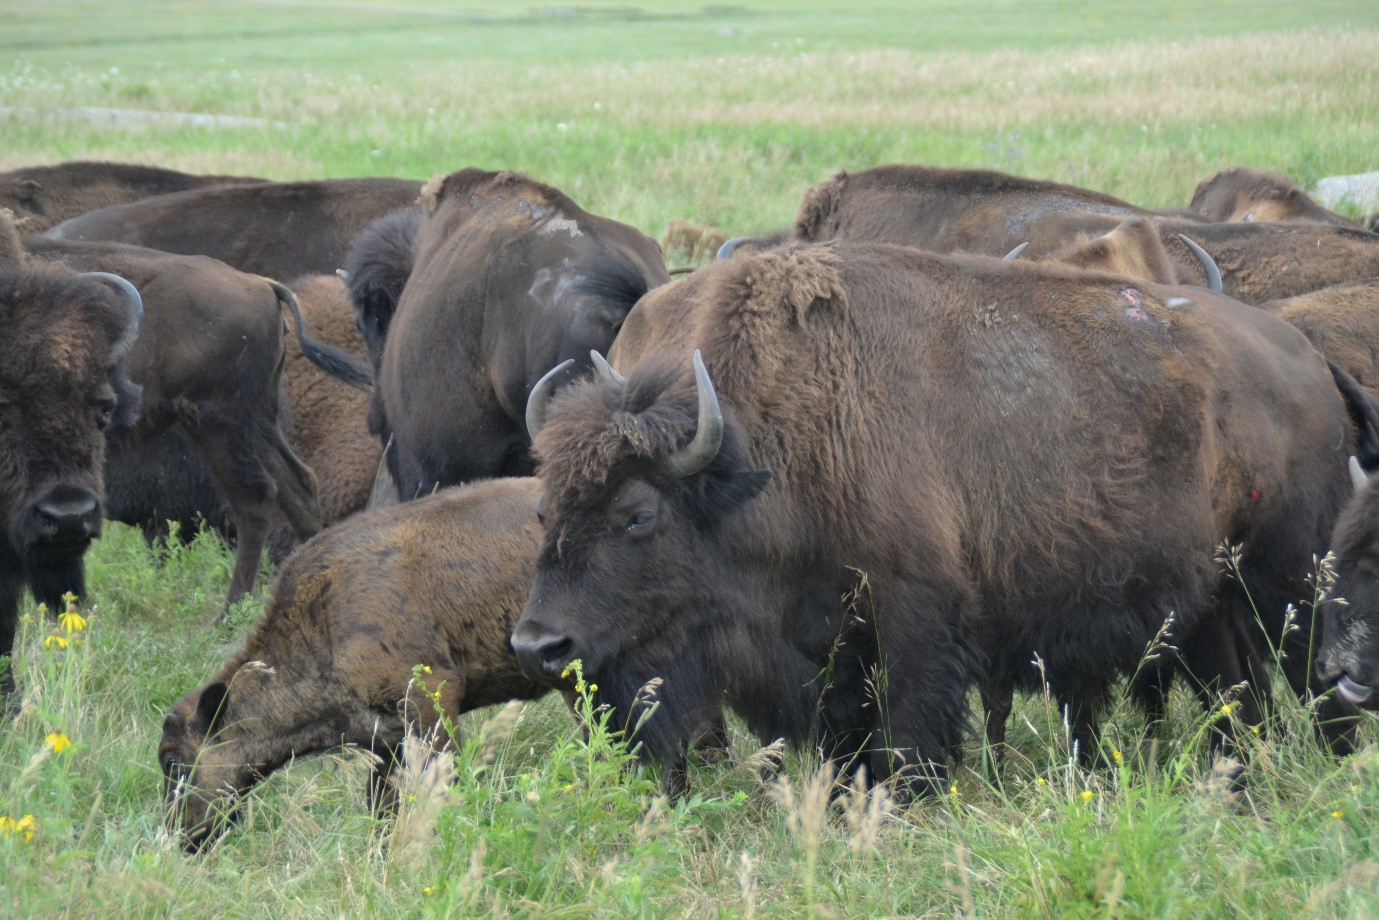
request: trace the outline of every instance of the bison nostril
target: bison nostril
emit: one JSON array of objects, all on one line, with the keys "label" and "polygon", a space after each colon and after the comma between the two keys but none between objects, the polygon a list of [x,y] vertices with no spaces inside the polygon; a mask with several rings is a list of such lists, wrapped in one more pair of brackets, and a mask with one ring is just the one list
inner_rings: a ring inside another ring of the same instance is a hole
[{"label": "bison nostril", "polygon": [[34,512],[38,523],[47,539],[62,541],[79,540],[92,536],[99,530],[100,520],[99,500],[94,494],[85,490],[64,490],[59,494],[50,495],[34,505]]},{"label": "bison nostril", "polygon": [[553,634],[545,634],[536,629],[518,629],[510,640],[510,645],[517,658],[522,671],[530,677],[551,680],[559,678],[564,668],[572,658],[574,643],[570,637]]}]

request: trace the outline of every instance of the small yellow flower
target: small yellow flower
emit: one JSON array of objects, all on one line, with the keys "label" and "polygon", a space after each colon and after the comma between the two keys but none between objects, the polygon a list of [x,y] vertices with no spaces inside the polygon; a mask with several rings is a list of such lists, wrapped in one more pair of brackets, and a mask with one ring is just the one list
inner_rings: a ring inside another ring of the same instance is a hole
[{"label": "small yellow flower", "polygon": [[1119,750],[1113,750],[1112,755],[1114,763],[1118,766],[1123,765],[1124,760],[1122,752]]},{"label": "small yellow flower", "polygon": [[1047,786],[1047,781],[1042,777],[1036,777],[1036,784],[1042,788]]},{"label": "small yellow flower", "polygon": [[59,617],[59,623],[62,629],[69,635],[86,629],[88,624],[86,619],[74,609],[70,609]]},{"label": "small yellow flower", "polygon": [[422,889],[424,895],[428,897],[432,896],[436,889],[432,886],[426,886]]},{"label": "small yellow flower", "polygon": [[421,673],[426,674],[432,674],[432,670],[430,666],[426,665],[421,665],[420,668]]},{"label": "small yellow flower", "polygon": [[577,694],[584,694],[586,687],[585,681],[580,680],[575,683],[575,689]]},{"label": "small yellow flower", "polygon": [[1331,812],[1331,817],[1334,819],[1341,819],[1343,816],[1343,812],[1338,810]]},{"label": "small yellow flower", "polygon": [[57,633],[53,633],[44,639],[43,644],[44,649],[49,649],[56,648],[63,651],[69,647],[70,641],[67,637]]},{"label": "small yellow flower", "polygon": [[589,693],[596,693],[599,689],[597,683],[591,683],[588,687]]},{"label": "small yellow flower", "polygon": [[956,781],[950,785],[950,795],[956,797],[958,794],[958,787]]},{"label": "small yellow flower", "polygon": [[1091,790],[1083,790],[1079,795],[1083,802],[1091,802],[1095,797],[1095,793]]},{"label": "small yellow flower", "polygon": [[1223,705],[1220,710],[1221,716],[1228,717],[1239,708],[1239,703],[1235,702],[1230,702]]},{"label": "small yellow flower", "polygon": [[61,599],[68,608],[70,608],[75,605],[78,600],[78,596],[71,592],[67,592],[62,595]]},{"label": "small yellow flower", "polygon": [[55,753],[60,754],[72,746],[71,740],[64,733],[50,733],[45,738],[45,744]]},{"label": "small yellow flower", "polygon": [[21,837],[25,841],[31,841],[34,835],[35,826],[35,820],[32,814],[27,814],[17,821],[6,816],[0,816],[0,835]]},{"label": "small yellow flower", "polygon": [[1352,784],[1350,787],[1351,793],[1360,793],[1360,786],[1356,784]]},{"label": "small yellow flower", "polygon": [[566,679],[570,675],[573,665],[573,664],[565,666],[561,673],[561,679]]},{"label": "small yellow flower", "polygon": [[1252,735],[1259,736],[1261,732],[1260,726],[1254,725],[1250,727]]}]

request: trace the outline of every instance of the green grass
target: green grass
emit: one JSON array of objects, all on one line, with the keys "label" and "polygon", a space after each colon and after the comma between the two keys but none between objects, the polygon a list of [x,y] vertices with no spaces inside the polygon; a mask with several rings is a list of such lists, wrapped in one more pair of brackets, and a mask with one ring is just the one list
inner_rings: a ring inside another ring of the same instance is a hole
[{"label": "green grass", "polygon": [[[130,3],[0,3],[0,110],[0,167],[94,156],[285,178],[385,174],[425,177],[469,165],[523,169],[566,190],[589,209],[632,222],[655,236],[678,217],[750,232],[788,223],[805,188],[837,171],[896,161],[990,167],[1096,187],[1149,206],[1184,205],[1198,179],[1239,162],[1286,171],[1302,180],[1374,169],[1379,148],[1379,6],[1360,0],[1305,3],[756,3],[725,10],[694,4],[587,5],[564,19],[528,6],[401,2]],[[512,714],[466,716],[454,785],[418,798],[397,835],[365,814],[362,758],[348,753],[296,763],[249,796],[245,822],[203,858],[185,858],[161,829],[155,749],[164,712],[235,650],[261,607],[253,600],[216,625],[230,564],[224,548],[206,539],[157,561],[133,531],[113,525],[90,556],[93,614],[83,642],[65,651],[41,646],[53,625],[30,617],[18,653],[25,708],[0,734],[0,817],[34,816],[34,839],[0,833],[0,903],[21,916],[715,916],[1369,917],[1379,913],[1379,760],[1370,723],[1359,755],[1337,762],[1315,749],[1300,704],[1284,701],[1283,729],[1251,743],[1249,799],[1238,802],[1221,789],[1201,740],[1207,717],[1186,697],[1174,697],[1168,731],[1146,741],[1141,718],[1122,700],[1108,717],[1103,768],[1088,772],[1069,764],[1063,729],[1047,699],[1023,700],[1012,723],[1013,752],[997,784],[974,772],[982,752],[973,745],[953,793],[904,813],[860,800],[830,812],[818,803],[815,761],[793,754],[773,792],[750,765],[757,746],[737,727],[733,760],[693,768],[694,799],[676,806],[656,800],[651,774],[621,770],[622,755],[603,732],[584,743],[558,699],[529,704]],[[90,123],[56,112],[85,106],[251,116],[277,125],[228,129]],[[70,751],[44,754],[55,731],[74,740]]]}]

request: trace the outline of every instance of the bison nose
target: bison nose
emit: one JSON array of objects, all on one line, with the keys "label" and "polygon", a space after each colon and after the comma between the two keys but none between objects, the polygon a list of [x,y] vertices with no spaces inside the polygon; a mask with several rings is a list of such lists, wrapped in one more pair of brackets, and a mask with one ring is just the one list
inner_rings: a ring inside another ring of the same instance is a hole
[{"label": "bison nose", "polygon": [[79,543],[99,535],[101,520],[99,501],[95,494],[85,489],[68,487],[54,490],[33,505],[39,540],[48,543]]},{"label": "bison nose", "polygon": [[573,658],[574,642],[570,637],[557,634],[531,622],[520,622],[510,639],[510,646],[517,658],[521,669],[528,678],[542,680],[557,680]]}]

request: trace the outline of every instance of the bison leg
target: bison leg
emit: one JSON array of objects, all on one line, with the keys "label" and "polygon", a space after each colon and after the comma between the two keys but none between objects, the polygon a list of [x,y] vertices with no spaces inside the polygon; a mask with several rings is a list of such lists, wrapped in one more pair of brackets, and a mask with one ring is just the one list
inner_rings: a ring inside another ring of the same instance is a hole
[{"label": "bison leg", "polygon": [[1096,695],[1074,694],[1059,694],[1059,702],[1069,727],[1071,745],[1080,766],[1089,767],[1095,764],[1099,743],[1099,724],[1096,712],[1098,699]]},{"label": "bison leg", "polygon": [[294,534],[299,541],[307,540],[321,529],[322,515],[319,501],[317,480],[313,472],[295,453],[285,439],[281,431],[275,430],[275,449],[267,455],[269,475],[276,486],[278,506],[283,512]]},{"label": "bison leg", "polygon": [[1009,686],[996,687],[984,684],[979,688],[984,711],[984,725],[987,748],[983,753],[983,760],[989,773],[994,775],[999,765],[1004,759],[1007,724],[1013,708],[1013,688]]},{"label": "bison leg", "polygon": [[1270,698],[1270,683],[1262,662],[1258,657],[1242,620],[1249,603],[1233,596],[1202,623],[1181,649],[1184,671],[1206,711],[1212,713],[1222,695],[1234,687],[1244,686],[1227,717],[1216,720],[1211,735],[1213,751],[1232,750],[1235,745],[1235,726],[1237,722],[1254,730],[1263,724]]},{"label": "bison leg", "polygon": [[694,749],[698,757],[706,763],[720,763],[731,755],[731,739],[722,710],[720,709],[710,716],[702,732],[695,740]]},{"label": "bison leg", "polygon": [[17,629],[19,604],[23,586],[22,577],[17,573],[0,572],[0,696],[5,702],[5,710],[12,709],[15,703],[15,668],[13,660],[13,652]]}]

